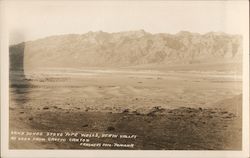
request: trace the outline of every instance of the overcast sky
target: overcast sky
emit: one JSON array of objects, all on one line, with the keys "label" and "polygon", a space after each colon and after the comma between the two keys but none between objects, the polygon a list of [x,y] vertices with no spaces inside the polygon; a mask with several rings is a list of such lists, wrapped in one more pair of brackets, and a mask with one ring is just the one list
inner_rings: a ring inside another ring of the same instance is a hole
[{"label": "overcast sky", "polygon": [[224,32],[232,34],[242,34],[248,27],[248,20],[245,18],[248,13],[248,5],[247,1],[235,1],[231,2],[225,1],[174,1],[133,1],[135,2],[127,1],[105,1],[107,2],[99,1],[77,1],[67,2],[61,1],[47,2],[49,1],[37,2],[30,1],[24,2],[13,1],[5,4],[5,16],[7,20],[4,21],[8,26],[10,34],[10,42],[11,44],[29,40],[32,40],[47,36],[53,35],[73,33],[81,34],[90,31],[97,31],[114,32],[143,29],[148,32],[155,33],[163,32],[175,34],[182,30],[200,33],[205,33],[213,31],[218,32]]}]

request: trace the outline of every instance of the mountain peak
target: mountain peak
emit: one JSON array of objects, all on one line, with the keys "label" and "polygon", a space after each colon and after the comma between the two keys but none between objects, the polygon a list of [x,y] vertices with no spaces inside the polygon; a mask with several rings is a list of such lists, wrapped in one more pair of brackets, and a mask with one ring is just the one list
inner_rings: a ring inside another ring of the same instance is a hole
[{"label": "mountain peak", "polygon": [[126,31],[117,33],[125,36],[127,36],[142,37],[148,34],[150,34],[145,31],[146,30],[141,29],[140,30]]}]

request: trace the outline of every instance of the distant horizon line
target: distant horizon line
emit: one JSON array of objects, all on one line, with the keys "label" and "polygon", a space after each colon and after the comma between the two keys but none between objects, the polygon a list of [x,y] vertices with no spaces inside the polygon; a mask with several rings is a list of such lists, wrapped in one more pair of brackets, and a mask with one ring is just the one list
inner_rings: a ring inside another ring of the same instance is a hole
[{"label": "distant horizon line", "polygon": [[45,36],[33,39],[29,39],[19,42],[15,42],[11,44],[10,39],[9,42],[9,46],[17,45],[23,43],[30,42],[47,38],[52,37],[60,36],[71,35],[84,35],[92,33],[100,33],[117,34],[121,33],[138,32],[143,32],[147,34],[156,35],[162,34],[171,35],[176,35],[184,33],[190,34],[194,34],[202,36],[209,34],[227,35],[232,36],[242,36],[242,34],[236,33],[229,33],[222,31],[211,31],[204,33],[188,31],[189,30],[181,30],[175,33],[161,32],[156,32],[154,33],[149,31],[145,31],[145,29],[135,29],[133,30],[128,30],[112,32],[110,31],[105,31],[101,30],[93,31],[92,30],[84,33],[65,33],[50,35]]}]

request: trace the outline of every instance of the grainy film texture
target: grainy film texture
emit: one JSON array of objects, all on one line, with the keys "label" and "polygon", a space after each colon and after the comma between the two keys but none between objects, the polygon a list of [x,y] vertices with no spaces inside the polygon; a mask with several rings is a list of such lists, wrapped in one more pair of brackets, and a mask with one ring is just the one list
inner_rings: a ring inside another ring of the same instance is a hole
[{"label": "grainy film texture", "polygon": [[[75,33],[55,34],[33,40],[20,40],[25,33],[20,33],[18,37],[20,42],[10,44],[9,49],[9,77],[10,81],[9,90],[10,101],[9,108],[9,149],[95,149],[118,150],[241,150],[242,136],[242,39],[242,35],[214,31],[210,30],[205,33],[197,33],[193,31],[185,31],[181,30],[176,33],[162,32],[150,32],[141,26],[141,30],[131,30],[110,32],[89,30],[84,33]],[[18,36],[12,32],[10,39]]]}]

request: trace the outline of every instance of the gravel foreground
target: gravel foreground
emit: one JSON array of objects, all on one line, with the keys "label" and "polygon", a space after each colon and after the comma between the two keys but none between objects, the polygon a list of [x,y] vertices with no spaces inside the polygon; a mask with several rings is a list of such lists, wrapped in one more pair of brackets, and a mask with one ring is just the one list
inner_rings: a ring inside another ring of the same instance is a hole
[{"label": "gravel foreground", "polygon": [[[112,147],[94,146],[88,146],[88,144],[80,145],[80,143],[53,141],[39,142],[10,140],[10,149],[100,149],[125,150],[123,149],[133,150],[137,149],[142,150],[224,150],[241,150],[241,119],[234,114],[220,109],[213,109],[191,108],[183,107],[175,109],[162,109],[159,107],[154,107],[148,114],[141,114],[134,111],[125,110],[121,113],[101,112],[88,112],[76,110],[60,109],[55,112],[54,109],[46,109],[36,110],[23,108],[15,109],[10,109],[10,131],[28,131],[32,132],[37,131],[46,133],[51,132],[57,133],[62,132],[72,132],[108,134],[113,134],[136,135],[136,139],[121,139],[105,138],[101,139],[95,138],[89,138],[89,143],[107,143],[112,144]],[[123,146],[116,147],[113,143],[130,145],[134,143],[133,147]]]}]

